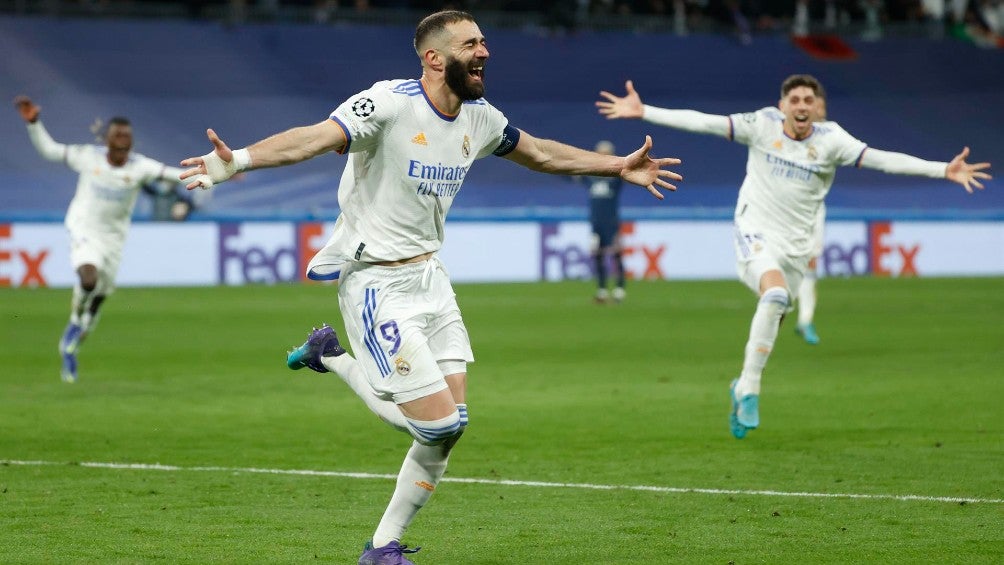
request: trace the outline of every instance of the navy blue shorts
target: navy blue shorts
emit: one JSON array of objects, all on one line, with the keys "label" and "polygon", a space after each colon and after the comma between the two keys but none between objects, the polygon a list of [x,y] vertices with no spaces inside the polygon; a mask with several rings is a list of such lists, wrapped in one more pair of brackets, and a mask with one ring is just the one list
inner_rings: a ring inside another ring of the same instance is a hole
[{"label": "navy blue shorts", "polygon": [[609,247],[614,244],[619,230],[619,223],[594,223],[592,226],[593,233],[598,241],[597,245],[601,248]]}]

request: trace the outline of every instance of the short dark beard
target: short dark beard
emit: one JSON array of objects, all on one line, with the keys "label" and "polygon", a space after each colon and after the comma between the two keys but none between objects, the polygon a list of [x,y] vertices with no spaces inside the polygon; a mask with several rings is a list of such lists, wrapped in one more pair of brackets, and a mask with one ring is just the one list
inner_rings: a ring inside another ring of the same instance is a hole
[{"label": "short dark beard", "polygon": [[468,101],[478,100],[484,96],[484,87],[483,83],[469,84],[469,70],[467,66],[458,59],[450,58],[447,63],[445,69],[445,82],[450,88],[461,100]]}]

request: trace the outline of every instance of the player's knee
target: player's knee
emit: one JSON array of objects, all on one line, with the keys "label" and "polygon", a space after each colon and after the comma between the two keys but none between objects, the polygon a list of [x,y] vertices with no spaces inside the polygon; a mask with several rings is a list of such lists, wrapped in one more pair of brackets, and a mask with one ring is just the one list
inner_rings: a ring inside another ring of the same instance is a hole
[{"label": "player's knee", "polygon": [[458,430],[455,434],[444,441],[442,445],[445,450],[451,451],[458,442],[463,434],[468,424],[467,404],[458,404],[457,407],[460,418],[460,425]]},{"label": "player's knee", "polygon": [[81,287],[85,292],[91,292],[97,287],[98,281],[98,270],[92,265],[84,265],[78,269],[78,273]]},{"label": "player's knee", "polygon": [[782,314],[787,310],[791,302],[788,291],[783,287],[774,286],[769,288],[764,291],[760,298],[759,303],[764,306],[768,307]]},{"label": "player's knee", "polygon": [[406,418],[410,431],[417,441],[425,445],[439,445],[461,435],[466,424],[466,408],[465,406],[463,418],[459,408],[445,418],[433,421],[424,421]]}]

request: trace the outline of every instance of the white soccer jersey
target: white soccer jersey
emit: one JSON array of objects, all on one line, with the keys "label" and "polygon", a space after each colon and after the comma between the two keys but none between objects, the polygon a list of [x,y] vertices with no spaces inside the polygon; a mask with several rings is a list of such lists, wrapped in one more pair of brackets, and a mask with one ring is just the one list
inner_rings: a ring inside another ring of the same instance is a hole
[{"label": "white soccer jersey", "polygon": [[735,220],[741,231],[749,233],[762,233],[773,248],[781,253],[798,256],[810,254],[813,247],[813,231],[817,212],[833,182],[837,166],[854,164],[860,160],[868,145],[853,137],[834,122],[815,123],[811,134],[803,140],[794,140],[785,134],[783,128],[784,116],[776,108],[768,107],[756,112],[730,115],[731,138],[749,147],[746,176],[741,187],[735,212]]},{"label": "white soccer jersey", "polygon": [[504,115],[483,99],[464,103],[456,116],[446,115],[434,106],[418,80],[380,81],[342,104],[329,116],[344,130],[347,140],[346,152],[351,153],[338,188],[338,198],[341,211],[331,237],[325,246],[311,261],[308,271],[311,278],[336,278],[341,264],[347,261],[377,262],[403,260],[440,249],[444,239],[444,221],[474,160],[491,154],[502,146],[508,122]]},{"label": "white soccer jersey", "polygon": [[128,229],[138,193],[144,184],[162,178],[177,180],[183,169],[168,166],[137,153],[130,152],[127,162],[118,168],[107,161],[107,147],[95,145],[64,145],[53,141],[39,121],[28,126],[29,136],[40,153],[48,160],[62,160],[73,170],[79,173],[77,188],[66,215],[65,224],[71,231],[82,230],[91,233],[124,236]]}]

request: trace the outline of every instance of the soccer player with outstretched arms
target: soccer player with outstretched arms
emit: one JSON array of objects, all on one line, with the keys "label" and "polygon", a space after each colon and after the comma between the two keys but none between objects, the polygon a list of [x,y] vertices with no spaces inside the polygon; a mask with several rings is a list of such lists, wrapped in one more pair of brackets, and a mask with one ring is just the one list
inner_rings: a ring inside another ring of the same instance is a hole
[{"label": "soccer player with outstretched arms", "polygon": [[[137,197],[144,185],[163,179],[177,181],[182,169],[169,166],[132,151],[133,138],[131,124],[126,118],[118,117],[111,118],[104,133],[105,146],[90,144],[62,144],[53,140],[40,119],[40,107],[25,96],[18,96],[14,102],[18,113],[26,123],[30,140],[41,156],[50,161],[63,163],[79,174],[76,190],[65,217],[65,224],[70,236],[70,258],[77,277],[73,290],[70,318],[59,344],[62,359],[61,376],[65,382],[77,382],[77,354],[80,343],[96,328],[102,303],[115,289],[115,281]],[[172,184],[163,184],[165,190],[174,188]]]},{"label": "soccer player with outstretched arms", "polygon": [[443,242],[446,217],[474,160],[494,154],[536,171],[556,174],[618,177],[647,189],[658,199],[680,176],[663,168],[681,162],[674,158],[650,158],[651,138],[629,156],[604,155],[535,137],[511,125],[503,114],[484,99],[485,64],[490,56],[484,36],[470,13],[444,10],[420,21],[413,42],[422,67],[421,79],[382,81],[346,100],[318,124],[290,129],[238,150],[231,150],[211,129],[207,132],[215,150],[208,154],[183,160],[190,188],[211,186],[242,170],[290,165],[330,152],[350,155],[337,191],[341,211],[329,240],[308,265],[309,279],[338,281],[338,303],[354,357],[342,348],[332,328],[325,326],[310,333],[306,342],[287,355],[287,366],[336,373],[381,419],[412,438],[389,505],[358,561],[361,565],[413,563],[403,555],[414,551],[399,543],[407,527],[429,499],[443,475],[452,450],[469,423],[466,393],[467,365],[474,360],[468,336],[449,277],[437,254]]},{"label": "soccer player with outstretched arms", "polygon": [[734,215],[737,272],[741,280],[760,297],[752,321],[741,374],[730,386],[730,429],[737,439],[759,426],[759,402],[761,374],[771,352],[784,314],[793,302],[813,251],[813,233],[817,212],[831,186],[838,166],[860,166],[891,173],[947,179],[963,186],[968,193],[984,187],[979,180],[992,178],[985,171],[990,163],[967,164],[968,146],[949,162],[928,161],[913,156],[870,148],[832,121],[816,122],[817,101],[822,90],[818,80],[808,75],[792,75],[782,83],[778,108],[764,108],[759,111],[722,116],[681,109],[666,109],[644,105],[630,80],[626,84],[626,95],[620,96],[604,91],[595,106],[609,119],[639,118],[651,123],[693,132],[720,136],[749,146],[747,173],[740,189]]}]

